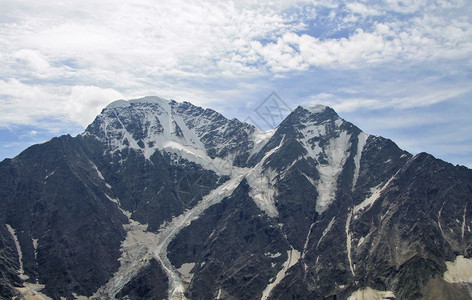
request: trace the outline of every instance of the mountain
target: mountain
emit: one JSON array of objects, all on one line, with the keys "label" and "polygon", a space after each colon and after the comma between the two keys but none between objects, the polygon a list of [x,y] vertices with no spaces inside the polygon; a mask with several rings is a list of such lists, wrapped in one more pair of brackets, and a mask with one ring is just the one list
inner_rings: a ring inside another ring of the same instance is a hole
[{"label": "mountain", "polygon": [[29,148],[16,157],[0,162],[0,298],[11,299],[351,299],[472,299],[472,170],[444,162],[424,152],[413,156],[388,139],[367,134],[338,116],[334,110],[326,106],[298,107],[274,130],[265,132],[235,119],[230,120],[213,110],[154,97],[131,100],[119,100],[108,105],[83,134],[76,137],[62,136]]}]

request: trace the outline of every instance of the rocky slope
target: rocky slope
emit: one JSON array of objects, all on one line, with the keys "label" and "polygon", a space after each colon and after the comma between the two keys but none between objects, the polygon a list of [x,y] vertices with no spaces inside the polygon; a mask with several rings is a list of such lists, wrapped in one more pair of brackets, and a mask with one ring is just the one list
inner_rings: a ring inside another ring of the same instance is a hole
[{"label": "rocky slope", "polygon": [[464,167],[454,166],[423,153],[414,156],[400,149],[390,140],[366,134],[325,106],[298,107],[274,131],[265,132],[235,119],[229,120],[213,110],[153,97],[127,101],[119,100],[106,107],[84,133],[76,137],[63,136],[29,148],[18,156],[0,163],[0,298],[38,297],[60,299],[111,299],[406,299],[472,299],[472,204],[472,171]]}]

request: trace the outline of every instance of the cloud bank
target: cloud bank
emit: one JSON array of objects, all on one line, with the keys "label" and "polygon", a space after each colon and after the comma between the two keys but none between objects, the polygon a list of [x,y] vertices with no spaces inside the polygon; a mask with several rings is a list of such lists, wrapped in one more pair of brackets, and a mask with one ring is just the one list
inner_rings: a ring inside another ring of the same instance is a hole
[{"label": "cloud bank", "polygon": [[116,99],[154,95],[188,101],[234,113],[229,117],[243,117],[249,114],[252,104],[263,99],[274,89],[293,105],[320,101],[346,113],[393,109],[407,110],[437,106],[446,103],[455,105],[471,95],[470,74],[472,59],[472,10],[466,1],[445,0],[321,1],[158,1],[90,1],[44,1],[36,2],[3,0],[0,16],[0,127],[31,126],[53,131],[59,121],[87,126],[104,105]]}]

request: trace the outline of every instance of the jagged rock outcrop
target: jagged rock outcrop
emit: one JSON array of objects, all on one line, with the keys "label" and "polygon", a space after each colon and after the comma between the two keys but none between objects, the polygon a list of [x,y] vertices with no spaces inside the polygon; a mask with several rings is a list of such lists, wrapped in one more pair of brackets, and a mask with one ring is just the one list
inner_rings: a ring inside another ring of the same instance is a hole
[{"label": "jagged rock outcrop", "polygon": [[0,162],[0,295],[5,298],[18,298],[36,295],[53,298],[130,299],[393,299],[472,299],[472,170],[449,164],[424,153],[412,155],[400,149],[391,140],[366,134],[325,106],[298,107],[273,131],[265,132],[235,119],[229,120],[216,111],[154,97],[127,101],[119,100],[106,107],[84,133],[76,137],[63,136],[29,148],[18,156]]}]

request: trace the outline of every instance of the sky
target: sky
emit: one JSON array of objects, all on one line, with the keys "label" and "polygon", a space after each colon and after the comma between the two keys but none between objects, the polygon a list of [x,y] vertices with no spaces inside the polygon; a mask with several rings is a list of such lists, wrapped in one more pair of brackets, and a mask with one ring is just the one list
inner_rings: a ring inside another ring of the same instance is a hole
[{"label": "sky", "polygon": [[290,1],[219,1],[207,0],[141,1],[81,0],[46,1],[0,0],[0,156],[0,160],[13,157],[29,146],[63,134],[77,135],[85,129],[108,103],[118,99],[131,99],[152,95],[215,109],[227,117],[249,121],[266,130],[278,124],[276,118],[267,123],[261,110],[276,106],[282,107],[285,114],[299,105],[323,104],[334,108],[341,117],[355,124],[365,132],[390,138],[402,148],[412,153],[426,152],[452,163],[472,167],[472,7],[470,2],[458,0]]}]

